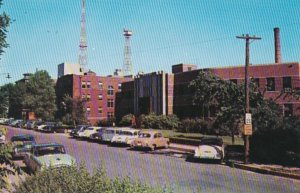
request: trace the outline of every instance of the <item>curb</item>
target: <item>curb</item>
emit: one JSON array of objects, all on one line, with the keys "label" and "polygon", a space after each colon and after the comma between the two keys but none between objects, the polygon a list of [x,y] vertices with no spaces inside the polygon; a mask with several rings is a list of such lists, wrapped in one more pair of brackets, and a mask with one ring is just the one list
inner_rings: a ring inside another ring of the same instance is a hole
[{"label": "curb", "polygon": [[250,171],[263,174],[278,176],[283,177],[299,180],[300,180],[300,175],[299,175],[288,173],[281,172],[269,170],[270,169],[264,169],[247,165],[232,162],[228,162],[227,165],[231,165],[229,166],[236,168]]}]

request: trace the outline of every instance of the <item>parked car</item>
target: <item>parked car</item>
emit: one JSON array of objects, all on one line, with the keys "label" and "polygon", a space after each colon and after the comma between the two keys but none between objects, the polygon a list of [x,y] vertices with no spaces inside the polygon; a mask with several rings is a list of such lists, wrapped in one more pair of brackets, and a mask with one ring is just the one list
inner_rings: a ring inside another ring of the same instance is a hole
[{"label": "parked car", "polygon": [[64,146],[60,144],[54,143],[51,143],[47,144],[37,144],[33,145],[30,153],[26,153],[26,155],[24,161],[26,166],[32,171],[39,171],[47,169],[51,167],[52,168],[58,168],[62,166],[71,166],[72,164],[76,164],[76,161],[74,157],[66,153]]},{"label": "parked car", "polygon": [[25,153],[30,152],[31,148],[36,142],[34,136],[30,134],[18,134],[20,135],[15,135],[10,138],[12,139],[10,139],[13,144],[13,152],[12,154],[13,158],[25,157]]},{"label": "parked car", "polygon": [[16,119],[18,120],[13,120],[9,125],[13,127],[20,127],[22,123],[22,120],[20,119]]},{"label": "parked car", "polygon": [[102,139],[103,142],[111,142],[112,138],[115,136],[120,134],[123,130],[127,130],[129,128],[127,127],[110,127],[108,128],[103,132]]},{"label": "parked car", "polygon": [[4,132],[3,134],[1,130],[0,132],[0,145],[3,144],[7,143],[6,142],[6,138],[4,134]]},{"label": "parked car", "polygon": [[160,131],[150,130],[143,130],[145,131],[141,131],[138,137],[132,141],[131,146],[133,148],[151,148],[149,149],[154,150],[157,148],[168,148],[169,146],[169,140],[168,138],[164,138],[161,132]]},{"label": "parked car", "polygon": [[97,127],[92,126],[88,127],[84,130],[85,131],[81,133],[80,137],[87,138],[89,138],[92,134],[97,133],[100,129],[101,131],[101,127]]},{"label": "parked car", "polygon": [[101,127],[101,129],[97,130],[97,132],[90,135],[89,139],[93,141],[100,141],[98,142],[102,141],[102,136],[104,132],[105,129],[106,131],[106,128],[105,127]]},{"label": "parked car", "polygon": [[70,136],[75,138],[78,137],[78,132],[81,132],[88,127],[90,126],[87,125],[77,125],[72,131],[71,129]]},{"label": "parked car", "polygon": [[26,124],[26,129],[33,130],[34,129],[37,122],[38,121],[32,120],[28,120]]},{"label": "parked car", "polygon": [[60,123],[52,122],[44,122],[44,123],[38,126],[37,129],[39,131],[43,132],[47,132],[51,131],[51,128],[49,127],[53,127],[57,125],[58,124]]},{"label": "parked car", "polygon": [[138,138],[140,131],[141,130],[133,129],[125,129],[121,131],[119,135],[112,136],[114,137],[112,138],[111,142],[114,146],[114,144],[126,145],[130,146],[130,145],[134,139]]},{"label": "parked car", "polygon": [[203,159],[216,160],[220,162],[222,162],[223,159],[225,154],[224,150],[224,146],[222,138],[214,137],[204,137],[201,141],[199,146],[195,149],[194,157],[192,158],[197,159]]}]

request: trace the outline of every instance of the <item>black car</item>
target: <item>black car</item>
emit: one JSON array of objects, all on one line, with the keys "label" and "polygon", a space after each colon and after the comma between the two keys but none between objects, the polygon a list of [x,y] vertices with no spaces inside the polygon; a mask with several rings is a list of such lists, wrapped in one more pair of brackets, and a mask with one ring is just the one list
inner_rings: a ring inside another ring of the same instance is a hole
[{"label": "black car", "polygon": [[15,135],[11,137],[11,141],[13,144],[13,151],[12,155],[14,159],[15,158],[24,157],[27,152],[30,152],[31,148],[36,142],[34,136],[30,134],[18,134],[20,135]]}]

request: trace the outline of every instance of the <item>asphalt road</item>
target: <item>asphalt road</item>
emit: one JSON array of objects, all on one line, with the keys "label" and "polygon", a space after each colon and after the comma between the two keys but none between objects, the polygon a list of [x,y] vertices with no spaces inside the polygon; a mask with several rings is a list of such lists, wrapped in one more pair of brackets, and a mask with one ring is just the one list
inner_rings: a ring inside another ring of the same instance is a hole
[{"label": "asphalt road", "polygon": [[248,193],[300,193],[300,185],[299,181],[286,178],[260,174],[255,173],[233,168],[223,165],[204,163],[193,163],[185,161],[185,155],[169,150],[158,150],[153,152],[135,151],[122,147],[113,147],[106,145],[69,138],[67,134],[47,134],[16,128],[10,128],[6,138],[9,139],[13,134],[29,133],[34,135],[38,143],[53,142],[60,143],[64,145],[68,153],[74,156],[78,163],[85,163],[88,169],[92,171],[94,167],[101,165],[105,168],[110,177],[123,177],[128,175],[133,179],[147,183],[153,186],[166,186],[171,187],[176,192],[197,192]]}]

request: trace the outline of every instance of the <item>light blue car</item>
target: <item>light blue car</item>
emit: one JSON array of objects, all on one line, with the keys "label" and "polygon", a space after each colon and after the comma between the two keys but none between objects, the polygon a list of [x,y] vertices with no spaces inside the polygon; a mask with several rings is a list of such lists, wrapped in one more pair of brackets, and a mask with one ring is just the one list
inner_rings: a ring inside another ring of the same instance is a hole
[{"label": "light blue car", "polygon": [[31,152],[26,154],[25,159],[24,161],[26,166],[33,172],[37,171],[41,171],[50,168],[58,168],[62,166],[70,166],[76,164],[76,159],[70,155],[66,153],[64,146],[60,144],[55,143],[52,143],[48,144],[37,144],[33,146]]}]

